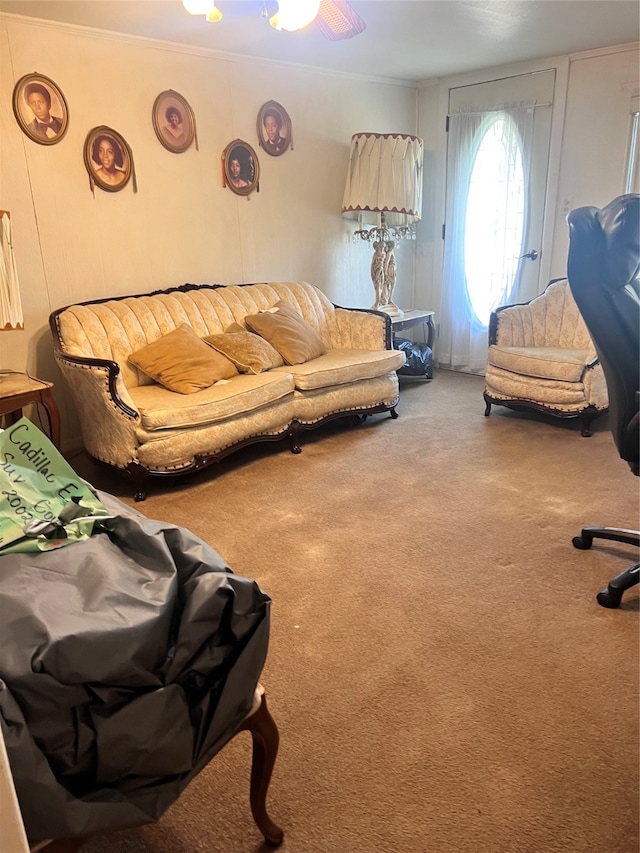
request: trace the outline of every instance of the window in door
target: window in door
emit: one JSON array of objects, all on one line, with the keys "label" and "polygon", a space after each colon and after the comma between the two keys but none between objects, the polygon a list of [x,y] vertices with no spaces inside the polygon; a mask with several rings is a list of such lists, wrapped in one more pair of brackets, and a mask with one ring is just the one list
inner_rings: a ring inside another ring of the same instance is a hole
[{"label": "window in door", "polygon": [[508,114],[498,112],[489,116],[477,131],[477,148],[470,176],[466,205],[464,248],[464,266],[468,298],[476,318],[485,327],[488,323],[491,311],[508,300],[515,280],[522,251],[527,200],[522,148],[516,124]]}]

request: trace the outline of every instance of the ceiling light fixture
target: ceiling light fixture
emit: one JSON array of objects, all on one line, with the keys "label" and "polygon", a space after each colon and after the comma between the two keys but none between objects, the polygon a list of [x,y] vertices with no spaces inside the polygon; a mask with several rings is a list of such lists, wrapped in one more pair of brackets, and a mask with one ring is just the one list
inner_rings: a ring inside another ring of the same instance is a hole
[{"label": "ceiling light fixture", "polygon": [[324,37],[330,40],[341,40],[351,38],[366,30],[366,24],[348,4],[345,0],[321,0],[319,13],[316,20],[317,26]]},{"label": "ceiling light fixture", "polygon": [[[314,22],[323,36],[331,41],[351,38],[363,32],[366,28],[366,24],[350,6],[347,0],[279,0],[276,13],[269,18],[267,7],[267,0],[263,0],[262,17],[269,20],[271,26],[280,31],[294,32],[304,28]],[[203,15],[209,23],[219,22],[224,15],[217,8],[214,0],[182,0],[184,8],[192,15]]]},{"label": "ceiling light fixture", "polygon": [[320,0],[279,0],[278,5],[278,11],[270,19],[271,26],[278,30],[284,30],[292,32],[303,28],[309,24],[317,17],[320,6]]},{"label": "ceiling light fixture", "polygon": [[192,15],[205,15],[207,22],[214,23],[220,21],[223,16],[221,12],[216,7],[215,0],[182,0],[184,8]]}]

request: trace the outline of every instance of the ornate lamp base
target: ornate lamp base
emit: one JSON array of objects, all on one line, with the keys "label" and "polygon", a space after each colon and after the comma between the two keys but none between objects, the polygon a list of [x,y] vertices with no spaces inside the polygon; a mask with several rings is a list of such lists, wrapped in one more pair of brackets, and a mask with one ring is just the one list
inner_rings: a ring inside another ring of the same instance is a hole
[{"label": "ornate lamp base", "polygon": [[368,229],[361,228],[354,233],[354,240],[361,239],[373,245],[374,253],[371,260],[370,273],[375,292],[375,302],[372,308],[385,313],[394,318],[400,318],[404,316],[404,312],[393,302],[392,297],[396,282],[396,264],[394,251],[397,239],[408,238],[415,238],[415,232],[411,226],[387,227],[385,220],[385,213],[381,212],[379,226]]},{"label": "ornate lamp base", "polygon": [[396,305],[391,301],[384,304],[374,304],[373,309],[383,312],[387,314],[392,317],[397,318],[404,316],[404,312]]},{"label": "ornate lamp base", "polygon": [[392,300],[393,291],[396,283],[396,266],[394,253],[395,241],[391,239],[373,241],[374,253],[371,264],[371,275],[376,294],[376,298],[373,308],[396,318],[403,317],[403,313]]}]

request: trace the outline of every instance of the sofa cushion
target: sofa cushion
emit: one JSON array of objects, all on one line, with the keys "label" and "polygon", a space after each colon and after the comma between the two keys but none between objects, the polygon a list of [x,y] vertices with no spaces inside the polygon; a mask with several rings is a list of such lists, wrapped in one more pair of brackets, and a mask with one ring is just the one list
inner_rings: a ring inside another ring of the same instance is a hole
[{"label": "sofa cushion", "polygon": [[276,368],[273,373],[287,371],[292,374],[296,389],[304,391],[351,383],[359,380],[376,378],[394,372],[405,364],[405,354],[397,350],[378,350],[334,349],[327,352],[319,357],[301,364]]},{"label": "sofa cushion", "polygon": [[590,351],[552,347],[506,347],[491,345],[488,351],[488,363],[493,366],[525,376],[571,382],[581,382],[586,364],[590,359]]},{"label": "sofa cushion", "polygon": [[267,340],[281,355],[285,363],[291,365],[300,364],[324,354],[326,349],[320,335],[304,319],[298,312],[284,301],[279,301],[272,308],[245,317],[245,323],[249,329]]},{"label": "sofa cushion", "polygon": [[256,374],[284,364],[280,354],[267,340],[252,332],[245,330],[238,324],[234,323],[221,334],[210,335],[203,338],[204,342],[232,361],[240,373],[249,373]]},{"label": "sofa cushion", "polygon": [[205,344],[188,324],[181,324],[176,329],[129,355],[129,361],[145,374],[169,390],[185,394],[191,394],[211,386],[214,382],[237,375],[237,370],[233,362]]},{"label": "sofa cushion", "polygon": [[293,381],[290,374],[268,372],[257,375],[245,374],[236,374],[233,379],[219,382],[186,398],[178,396],[159,385],[144,385],[131,389],[131,396],[140,414],[141,428],[149,432],[186,427],[200,427],[238,417],[268,406],[293,394]]}]

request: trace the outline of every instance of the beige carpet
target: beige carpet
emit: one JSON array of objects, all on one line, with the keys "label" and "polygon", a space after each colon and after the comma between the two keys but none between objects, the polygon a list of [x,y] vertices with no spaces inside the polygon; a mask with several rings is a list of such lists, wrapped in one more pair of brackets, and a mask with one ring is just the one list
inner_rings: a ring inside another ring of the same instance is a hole
[{"label": "beige carpet", "polygon": [[[594,594],[636,558],[632,548],[603,543],[584,553],[570,543],[583,524],[639,525],[638,484],[615,451],[606,416],[597,421],[592,439],[582,438],[577,425],[496,409],[485,419],[481,377],[439,372],[433,382],[406,381],[402,387],[398,421],[379,415],[353,430],[335,425],[308,435],[301,456],[292,456],[284,444],[251,448],[193,478],[152,484],[147,502],[137,505],[146,515],[189,527],[219,551],[236,573],[254,578],[273,598],[271,644],[263,680],[282,742],[269,796],[270,815],[286,829],[282,853],[631,853],[638,849],[638,586],[627,594],[619,611],[602,609]],[[251,739],[244,733],[219,754],[156,825],[90,841],[85,853],[255,853],[264,848],[247,806]],[[73,461],[84,477],[131,502],[131,487],[78,457]]]}]

